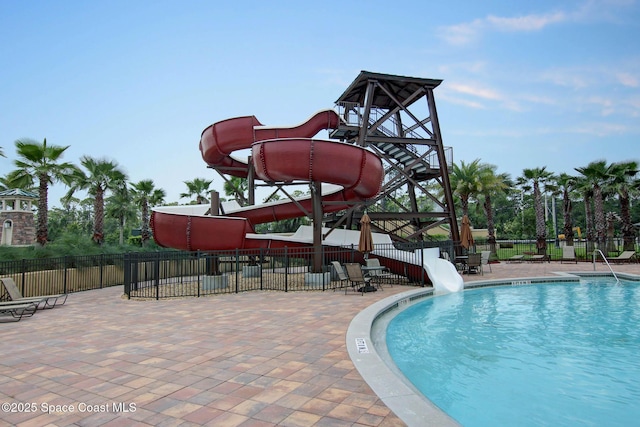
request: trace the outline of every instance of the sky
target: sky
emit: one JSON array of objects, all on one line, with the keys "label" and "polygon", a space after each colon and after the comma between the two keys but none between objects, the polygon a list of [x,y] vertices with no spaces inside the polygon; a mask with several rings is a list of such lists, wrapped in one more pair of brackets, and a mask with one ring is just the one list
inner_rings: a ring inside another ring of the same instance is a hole
[{"label": "sky", "polygon": [[[497,166],[497,172],[519,177],[524,169],[546,166],[550,172],[577,174],[573,169],[601,159],[611,162],[640,159],[640,0],[451,1],[446,2],[357,0],[313,2],[237,0],[233,2],[186,0],[34,1],[0,0],[0,146],[7,158],[0,158],[0,177],[14,169],[15,140],[27,138],[67,147],[63,160],[78,163],[82,155],[117,161],[133,183],[147,178],[166,191],[166,202],[188,203],[180,194],[188,190],[184,182],[199,178],[213,179],[213,188],[222,192],[223,179],[203,162],[198,147],[201,131],[212,123],[238,116],[254,115],[265,125],[283,126],[301,123],[318,110],[335,107],[335,101],[362,70],[373,72],[444,80],[434,92],[444,146],[453,147],[454,162],[479,160]],[[49,206],[56,206],[67,189],[59,182],[50,189]]]}]

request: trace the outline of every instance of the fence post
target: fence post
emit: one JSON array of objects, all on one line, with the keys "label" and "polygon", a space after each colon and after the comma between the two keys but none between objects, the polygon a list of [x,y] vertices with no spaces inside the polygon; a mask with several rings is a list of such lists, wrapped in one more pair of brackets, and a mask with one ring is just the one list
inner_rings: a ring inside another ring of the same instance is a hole
[{"label": "fence post", "polygon": [[264,257],[263,259],[263,248],[260,248],[259,256],[258,261],[259,259],[260,284],[260,289],[261,291],[264,290],[263,285],[263,269],[262,269]]},{"label": "fence post", "polygon": [[104,254],[100,254],[99,263],[99,277],[100,277],[99,281],[100,289],[104,288],[103,287],[103,283],[104,279],[103,280],[104,268]]},{"label": "fence post", "polygon": [[123,257],[123,270],[124,276],[123,278],[124,292],[127,296],[127,299],[130,299],[131,285],[131,274],[130,270],[131,264],[130,253],[125,253]]},{"label": "fence post", "polygon": [[236,265],[235,278],[236,276],[235,285],[235,293],[239,293],[239,273],[240,267],[239,252],[239,248],[235,248],[235,259]]},{"label": "fence post", "polygon": [[156,300],[159,300],[159,287],[160,265],[160,257],[158,252],[157,251],[154,255],[153,268],[152,272],[154,284],[156,291]]},{"label": "fence post", "polygon": [[21,278],[21,292],[24,296],[25,295],[25,291],[26,271],[26,259],[23,258],[21,264],[21,273],[22,271]]},{"label": "fence post", "polygon": [[67,292],[68,269],[68,256],[64,256],[63,259],[63,265],[64,263],[63,272],[63,293],[66,294]]},{"label": "fence post", "polygon": [[289,262],[288,247],[286,246],[284,247],[285,263],[285,292],[289,291],[288,290],[288,286],[289,266]]}]

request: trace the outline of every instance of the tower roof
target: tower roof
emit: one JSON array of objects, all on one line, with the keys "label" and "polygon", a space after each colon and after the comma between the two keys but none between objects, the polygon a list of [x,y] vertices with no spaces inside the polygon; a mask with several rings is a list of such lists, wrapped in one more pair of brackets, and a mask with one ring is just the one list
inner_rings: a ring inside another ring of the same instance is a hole
[{"label": "tower roof", "polygon": [[35,199],[39,198],[37,193],[21,189],[14,188],[12,189],[8,189],[1,191],[0,192],[0,197],[12,197],[31,198]]},{"label": "tower roof", "polygon": [[376,108],[393,108],[397,106],[398,102],[402,104],[419,89],[423,87],[433,89],[440,84],[443,80],[419,78],[362,71],[361,72],[336,102],[352,102],[364,105],[368,82],[374,80],[388,88],[390,93],[393,93],[396,98],[395,100],[386,92],[378,89],[373,96],[372,102],[372,106]]}]

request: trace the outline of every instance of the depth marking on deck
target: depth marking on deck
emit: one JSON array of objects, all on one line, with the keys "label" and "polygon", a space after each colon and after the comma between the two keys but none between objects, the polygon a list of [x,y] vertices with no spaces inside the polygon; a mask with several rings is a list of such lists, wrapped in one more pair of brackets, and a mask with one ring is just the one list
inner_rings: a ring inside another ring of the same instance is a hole
[{"label": "depth marking on deck", "polygon": [[365,338],[356,338],[355,340],[358,353],[360,354],[365,353],[369,353],[369,351]]}]

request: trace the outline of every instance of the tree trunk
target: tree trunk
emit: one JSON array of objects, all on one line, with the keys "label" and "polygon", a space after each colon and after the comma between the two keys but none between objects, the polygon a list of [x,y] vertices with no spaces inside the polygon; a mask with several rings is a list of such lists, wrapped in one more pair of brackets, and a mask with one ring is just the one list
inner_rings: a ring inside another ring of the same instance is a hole
[{"label": "tree trunk", "polygon": [[141,242],[144,247],[150,238],[148,203],[146,199],[142,201],[142,213],[141,236]]},{"label": "tree trunk", "polygon": [[490,195],[486,195],[483,206],[485,211],[485,214],[487,219],[488,241],[490,247],[490,251],[495,254],[497,250],[496,245],[495,230],[491,199]]},{"label": "tree trunk", "polygon": [[594,245],[595,239],[593,223],[593,211],[591,203],[592,201],[590,197],[585,197],[584,203],[585,203],[586,228],[587,250],[587,255],[592,254],[595,248]]},{"label": "tree trunk", "polygon": [[45,245],[48,240],[48,176],[42,173],[39,177],[39,189],[38,212],[37,225],[36,240],[38,244]]},{"label": "tree trunk", "polygon": [[600,249],[604,249],[606,241],[606,222],[603,203],[603,199],[602,190],[599,185],[595,184],[594,187],[594,201],[595,227],[597,242]]},{"label": "tree trunk", "polygon": [[623,251],[630,251],[635,249],[636,230],[631,221],[630,208],[630,202],[628,193],[625,189],[619,196],[620,210],[620,214],[622,225],[621,229],[623,240]]},{"label": "tree trunk", "polygon": [[564,230],[565,238],[567,246],[574,246],[574,235],[572,219],[572,202],[568,192],[565,188],[563,196],[563,208]]},{"label": "tree trunk", "polygon": [[536,247],[538,251],[538,254],[546,254],[546,225],[544,215],[544,207],[542,203],[542,199],[538,184],[536,181],[534,184],[534,197],[536,220]]},{"label": "tree trunk", "polygon": [[94,202],[94,221],[93,240],[99,245],[103,244],[104,238],[103,232],[104,216],[104,190],[99,187],[96,191]]}]

